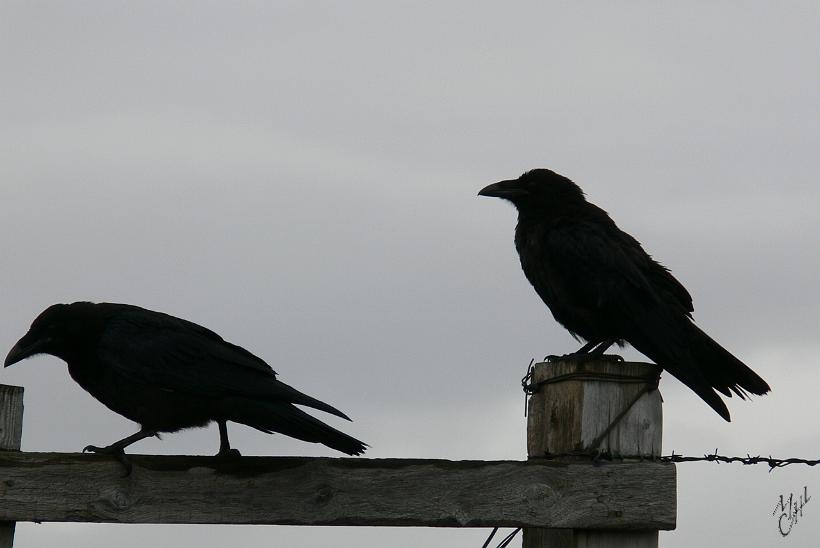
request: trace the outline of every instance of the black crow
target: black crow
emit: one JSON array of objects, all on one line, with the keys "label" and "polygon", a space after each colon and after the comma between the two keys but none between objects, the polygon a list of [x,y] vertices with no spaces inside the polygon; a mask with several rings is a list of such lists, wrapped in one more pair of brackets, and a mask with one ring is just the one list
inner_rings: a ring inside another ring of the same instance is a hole
[{"label": "black crow", "polygon": [[322,422],[293,405],[310,407],[350,420],[344,413],[281,382],[268,364],[243,348],[225,341],[217,334],[197,324],[165,314],[126,304],[76,302],[51,305],[35,319],[30,329],[11,350],[5,360],[6,367],[36,354],[51,354],[66,361],[70,375],[83,388],[110,409],[141,425],[140,431],[106,447],[87,446],[84,451],[114,454],[124,459],[124,448],[138,440],[164,432],[174,432],[185,428],[205,426],[214,420],[218,425],[220,437],[219,456],[238,455],[229,445],[226,421],[242,423],[267,433],[278,432],[304,441],[320,443],[347,454],[358,455],[365,451],[366,444]]},{"label": "black crow", "polygon": [[619,229],[605,211],[586,201],[583,191],[569,179],[547,169],[535,169],[514,180],[502,181],[483,188],[478,195],[503,198],[513,203],[519,214],[514,240],[524,274],[555,317],[575,338],[587,343],[570,357],[581,360],[600,355],[613,344],[627,342],[687,385],[726,420],[730,420],[729,410],[714,390],[728,396],[733,392],[743,399],[747,392],[761,396],[771,389],[763,379],[697,327],[692,320],[692,299],[681,283],[663,266],[651,258],[633,237]]}]

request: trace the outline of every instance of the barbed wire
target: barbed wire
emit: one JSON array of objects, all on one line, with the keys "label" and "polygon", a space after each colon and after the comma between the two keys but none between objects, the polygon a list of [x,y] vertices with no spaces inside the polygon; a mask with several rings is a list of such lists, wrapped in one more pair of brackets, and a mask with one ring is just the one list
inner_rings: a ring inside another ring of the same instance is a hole
[{"label": "barbed wire", "polygon": [[752,456],[748,454],[744,457],[732,456],[730,457],[717,454],[717,448],[713,454],[706,454],[701,457],[697,457],[675,454],[673,450],[672,455],[658,457],[659,462],[667,462],[676,463],[702,461],[706,462],[725,463],[734,463],[738,462],[745,465],[767,464],[771,470],[784,467],[793,464],[801,464],[810,466],[814,466],[820,464],[820,459],[804,459],[795,457],[782,459],[772,457]]},{"label": "barbed wire", "polygon": [[649,455],[633,456],[613,455],[607,452],[589,452],[579,451],[560,453],[545,453],[541,458],[549,460],[569,459],[588,460],[597,463],[621,461],[625,459],[665,463],[704,462],[725,463],[739,463],[746,465],[768,464],[770,471],[794,464],[801,464],[809,466],[815,466],[820,464],[820,459],[806,459],[793,457],[789,458],[781,458],[748,455],[744,457],[719,455],[717,447],[713,453],[700,456],[691,456],[678,454],[673,451],[670,455],[654,456]]},{"label": "barbed wire", "polygon": [[[542,458],[549,460],[568,459],[586,459],[599,464],[603,461],[614,462],[626,458],[652,462],[671,463],[697,462],[732,463],[739,463],[746,465],[768,464],[770,472],[777,468],[781,468],[793,464],[801,464],[809,466],[815,466],[820,464],[820,459],[782,458],[755,456],[748,454],[744,457],[736,456],[726,456],[718,454],[717,447],[713,453],[696,456],[691,456],[676,454],[674,449],[670,455],[658,456],[625,457],[614,456],[610,453],[600,452],[572,452],[552,454],[546,453]],[[506,548],[521,529],[517,528],[513,531],[498,544],[496,548]],[[487,539],[482,548],[488,548],[491,541],[498,529],[494,528]]]},{"label": "barbed wire", "polygon": [[[527,365],[526,375],[521,379],[521,385],[525,395],[525,417],[527,413],[527,399],[544,385],[569,380],[591,380],[607,382],[632,383],[646,383],[646,388],[638,393],[636,397],[614,418],[609,426],[589,447],[586,451],[578,451],[555,454],[545,454],[542,458],[550,459],[571,458],[586,458],[594,462],[618,460],[625,458],[645,460],[664,463],[704,462],[725,463],[740,463],[744,465],[767,464],[770,471],[794,464],[813,466],[820,464],[820,459],[807,459],[794,457],[786,458],[777,458],[770,456],[753,456],[747,453],[745,457],[719,455],[717,447],[713,453],[700,456],[692,456],[676,454],[674,449],[670,455],[656,456],[614,456],[606,452],[601,452],[597,448],[615,424],[621,420],[626,413],[644,393],[656,389],[660,378],[658,372],[646,377],[627,377],[622,375],[581,372],[576,372],[560,375],[538,382],[534,382],[534,358]],[[612,355],[611,359],[618,358]]]},{"label": "barbed wire", "polygon": [[[745,457],[719,455],[717,447],[713,453],[700,456],[691,456],[675,453],[674,449],[671,454],[658,456],[647,455],[633,456],[616,455],[596,449],[610,431],[645,393],[657,389],[660,378],[660,371],[644,377],[582,372],[568,373],[537,382],[534,381],[534,358],[527,364],[526,375],[520,380],[524,395],[524,416],[527,417],[528,399],[545,385],[570,380],[588,380],[624,383],[645,383],[644,387],[611,422],[609,426],[590,444],[588,450],[552,454],[547,452],[540,458],[550,460],[568,459],[581,460],[590,460],[594,464],[602,464],[606,461],[612,462],[627,460],[633,460],[666,463],[706,462],[752,465],[767,464],[771,473],[774,469],[794,464],[813,466],[820,464],[820,459],[782,458],[746,455]],[[506,548],[522,528],[517,528],[501,540],[496,548]],[[497,527],[491,531],[482,548],[488,548],[493,538],[498,531]],[[611,359],[620,358],[612,355]]]},{"label": "barbed wire", "polygon": [[[530,396],[536,393],[545,385],[554,384],[569,380],[586,380],[602,382],[613,382],[625,384],[646,384],[650,391],[657,389],[660,381],[660,370],[651,373],[647,376],[623,375],[611,373],[577,371],[554,376],[540,381],[534,381],[535,370],[534,366],[535,360],[531,359],[527,367],[526,373],[520,382],[524,395],[524,416],[527,417],[527,403]],[[605,355],[600,358],[623,362],[623,358],[615,355]],[[545,360],[552,357],[548,356]]]}]

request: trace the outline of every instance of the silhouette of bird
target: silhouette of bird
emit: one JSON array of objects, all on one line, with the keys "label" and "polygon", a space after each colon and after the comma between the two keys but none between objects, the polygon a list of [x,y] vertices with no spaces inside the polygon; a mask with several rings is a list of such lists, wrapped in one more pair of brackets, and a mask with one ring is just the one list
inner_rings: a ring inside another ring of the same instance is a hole
[{"label": "silhouette of bird", "polygon": [[344,413],[281,382],[268,364],[248,351],[224,340],[214,332],[192,322],[128,304],[76,302],[51,305],[37,317],[29,330],[10,351],[5,361],[6,367],[37,354],[50,354],[66,361],[70,375],[78,384],[110,409],[142,426],[138,432],[105,447],[87,446],[84,451],[113,454],[125,462],[124,449],[130,444],[161,432],[175,432],[185,428],[205,426],[213,421],[218,424],[220,439],[219,457],[238,455],[239,451],[230,447],[226,423],[231,421],[247,425],[267,433],[277,432],[308,442],[320,443],[349,455],[359,455],[365,451],[366,444],[322,422],[295,406],[307,406],[350,420]]},{"label": "silhouette of bird", "polygon": [[587,342],[568,358],[589,359],[600,355],[613,344],[627,342],[689,387],[727,421],[731,419],[727,407],[715,391],[730,397],[733,392],[744,400],[748,393],[761,395],[771,390],[762,378],[697,327],[692,320],[692,297],[669,270],[651,258],[636,239],[619,229],[605,211],[587,201],[581,189],[569,179],[547,169],[534,169],[513,180],[502,181],[483,188],[478,195],[502,198],[511,202],[518,210],[515,244],[524,274],[555,317],[575,338]]}]

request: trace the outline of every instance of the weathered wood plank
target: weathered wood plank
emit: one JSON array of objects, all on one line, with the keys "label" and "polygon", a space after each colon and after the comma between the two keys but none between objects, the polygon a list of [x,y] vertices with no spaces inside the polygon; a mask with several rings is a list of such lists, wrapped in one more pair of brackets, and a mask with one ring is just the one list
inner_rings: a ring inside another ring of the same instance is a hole
[{"label": "weathered wood plank", "polygon": [[[547,454],[601,451],[617,456],[634,457],[660,455],[662,434],[662,399],[657,389],[641,394],[653,382],[644,380],[656,376],[660,369],[654,364],[631,362],[614,362],[601,360],[583,363],[572,361],[536,364],[532,381],[536,383],[547,381],[529,400],[527,442],[529,458],[534,460]],[[638,531],[620,532],[601,528],[577,527],[573,529],[524,529],[523,548],[563,547],[574,548],[608,547],[639,548],[658,548],[658,531]],[[676,496],[675,484],[666,495],[674,501]],[[603,436],[597,447],[591,447],[599,437]],[[614,420],[626,409],[630,409],[618,420]],[[603,435],[612,423],[612,429]],[[656,529],[647,525],[644,529]]]},{"label": "weathered wood plank", "polygon": [[500,461],[461,461],[398,459],[348,459],[277,457],[243,457],[229,463],[210,457],[166,456],[131,456],[133,473],[123,478],[123,466],[106,456],[56,453],[0,453],[0,520],[147,523],[187,523],[465,527],[526,526],[567,528],[664,529],[674,527],[675,469],[672,465],[648,462],[607,464]]},{"label": "weathered wood plank", "polygon": [[6,385],[0,384],[0,451],[19,451],[21,446],[23,419],[23,395],[24,391],[23,387]]},{"label": "weathered wood plank", "polygon": [[[594,362],[580,363],[567,361],[563,362],[535,364],[533,383],[565,378],[556,383],[544,385],[540,391],[532,395],[529,402],[527,440],[529,457],[538,457],[546,453],[560,453],[588,450],[590,444],[634,398],[648,384],[639,382],[614,382],[610,379],[617,376],[624,380],[629,378],[640,380],[658,372],[658,365],[637,362]],[[658,389],[644,394],[615,426],[596,449],[616,455],[631,456],[660,456],[662,433],[662,399]]]},{"label": "weathered wood plank", "polygon": [[[0,385],[0,451],[19,451],[21,446],[23,418],[23,387],[7,385]],[[5,521],[0,523],[0,548],[12,548],[15,531],[15,521]]]}]

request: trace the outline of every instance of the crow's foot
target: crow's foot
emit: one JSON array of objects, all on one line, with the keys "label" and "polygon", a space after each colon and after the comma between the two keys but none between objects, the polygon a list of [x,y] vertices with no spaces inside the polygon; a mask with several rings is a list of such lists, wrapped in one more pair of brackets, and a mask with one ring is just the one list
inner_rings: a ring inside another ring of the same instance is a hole
[{"label": "crow's foot", "polygon": [[558,355],[549,355],[544,358],[544,362],[553,363],[563,361],[572,361],[581,364],[594,361],[610,362],[615,363],[624,362],[623,357],[613,354],[578,353],[570,353],[572,354]]},{"label": "crow's foot", "polygon": [[113,445],[104,447],[100,447],[89,445],[84,447],[82,451],[84,453],[88,452],[93,453],[114,455],[118,453],[124,454],[124,450],[121,448]]},{"label": "crow's foot", "polygon": [[221,450],[214,456],[222,459],[235,459],[241,457],[241,453],[238,449],[232,448],[233,449]]},{"label": "crow's foot", "polygon": [[110,455],[112,456],[124,466],[125,470],[123,477],[127,477],[131,475],[133,466],[126,455],[123,448],[115,444],[113,445],[104,447],[100,447],[89,445],[83,448],[83,453],[90,452],[90,453]]}]

